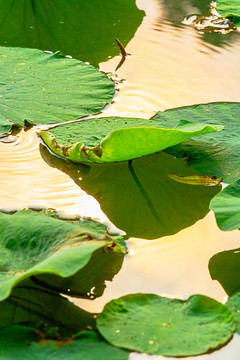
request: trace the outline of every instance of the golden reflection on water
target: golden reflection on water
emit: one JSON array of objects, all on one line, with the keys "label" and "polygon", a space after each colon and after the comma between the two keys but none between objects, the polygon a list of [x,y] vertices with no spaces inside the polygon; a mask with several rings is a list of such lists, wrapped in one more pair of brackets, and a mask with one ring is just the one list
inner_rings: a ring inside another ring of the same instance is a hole
[{"label": "golden reflection on water", "polygon": [[[216,101],[239,101],[238,89],[240,81],[239,62],[240,38],[231,47],[220,47],[202,42],[202,37],[191,27],[174,28],[164,17],[161,1],[151,0],[137,0],[138,6],[146,11],[147,16],[126,49],[131,55],[118,71],[118,78],[128,80],[120,85],[121,90],[113,105],[105,109],[105,115],[148,117],[158,110],[197,103]],[[223,232],[217,228],[213,214],[209,213],[203,220],[175,235],[152,241],[130,239],[130,254],[126,258],[122,269],[112,283],[108,283],[103,297],[95,300],[74,300],[77,304],[90,311],[100,311],[105,303],[111,299],[128,293],[141,292],[151,292],[172,297],[185,298],[195,293],[201,293],[223,301],[226,294],[217,281],[211,280],[208,270],[208,262],[211,256],[221,251],[240,247],[239,231]],[[94,217],[104,222],[108,221],[96,200],[83,191],[64,173],[48,166],[41,157],[37,138],[34,128],[26,132],[22,131],[13,143],[0,143],[0,209],[10,210],[28,207],[52,207],[67,214],[77,214]],[[236,335],[234,341],[220,352],[204,356],[200,359],[220,360],[219,354],[223,354],[223,358],[237,360],[235,354],[236,348],[240,349],[239,341]],[[118,57],[100,65],[101,70],[113,73],[119,61]],[[148,359],[152,357],[132,354],[130,359]]]},{"label": "golden reflection on water", "polygon": [[[131,55],[117,72],[119,78],[128,80],[121,85],[121,91],[113,106],[109,108],[106,113],[110,116],[119,113],[126,116],[149,116],[155,112],[169,108],[187,105],[217,101],[239,101],[238,87],[240,82],[239,61],[240,38],[238,33],[234,38],[235,42],[229,47],[220,47],[203,41],[202,36],[193,27],[185,25],[181,28],[173,27],[169,21],[165,18],[164,9],[161,1],[138,0],[137,3],[140,9],[144,9],[147,15],[126,49]],[[101,64],[100,69],[107,72],[113,72],[120,59],[115,58]],[[225,35],[216,34],[216,38],[221,36],[220,40],[223,41]],[[190,14],[193,9],[186,6],[186,11]]]}]

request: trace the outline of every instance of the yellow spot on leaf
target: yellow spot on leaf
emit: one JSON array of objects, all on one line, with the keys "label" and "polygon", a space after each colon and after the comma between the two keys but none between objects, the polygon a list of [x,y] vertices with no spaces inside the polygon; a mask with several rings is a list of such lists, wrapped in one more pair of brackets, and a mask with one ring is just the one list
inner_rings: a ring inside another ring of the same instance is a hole
[{"label": "yellow spot on leaf", "polygon": [[177,182],[183,183],[191,185],[200,185],[213,186],[221,184],[219,183],[224,179],[220,178],[216,178],[215,176],[205,175],[195,175],[185,176],[181,176],[174,174],[169,173],[168,176],[172,179]]}]

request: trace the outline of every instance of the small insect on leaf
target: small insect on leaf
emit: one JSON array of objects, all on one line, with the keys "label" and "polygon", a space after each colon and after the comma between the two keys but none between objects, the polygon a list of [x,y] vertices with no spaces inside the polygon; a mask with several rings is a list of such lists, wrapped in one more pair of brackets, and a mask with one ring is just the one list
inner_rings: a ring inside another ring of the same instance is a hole
[{"label": "small insect on leaf", "polygon": [[215,176],[205,175],[195,175],[185,176],[181,176],[174,174],[169,173],[168,176],[172,179],[178,182],[187,184],[192,185],[199,185],[212,186],[219,185],[223,179],[221,178],[216,178]]}]

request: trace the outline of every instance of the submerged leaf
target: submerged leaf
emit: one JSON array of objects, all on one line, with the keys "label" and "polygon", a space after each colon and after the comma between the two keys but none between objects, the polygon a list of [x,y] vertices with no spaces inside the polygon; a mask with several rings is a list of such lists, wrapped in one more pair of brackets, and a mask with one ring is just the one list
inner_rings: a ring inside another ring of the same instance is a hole
[{"label": "submerged leaf", "polygon": [[0,99],[0,124],[4,124],[0,127],[1,131],[6,132],[10,130],[10,123],[19,124],[23,126],[25,118],[32,124],[42,124],[57,123],[76,119],[85,115],[89,115],[100,111],[106,103],[111,102],[114,92],[114,83],[107,76],[91,66],[77,60],[67,58],[58,52],[54,54],[47,54],[39,50],[0,47],[0,68],[1,72],[0,79],[1,94]]},{"label": "submerged leaf", "polygon": [[57,127],[48,131],[44,131],[40,132],[40,136],[50,149],[58,155],[76,162],[84,162],[109,163],[129,160],[159,151],[171,146],[175,145],[191,137],[203,134],[210,133],[222,130],[223,126],[210,126],[206,124],[196,123],[189,121],[180,121],[174,129],[164,129],[159,121],[134,118],[100,118],[96,119],[89,119]]},{"label": "submerged leaf", "polygon": [[210,204],[210,209],[214,211],[217,223],[220,229],[224,231],[228,231],[240,228],[240,179],[225,187],[216,197],[215,196],[212,200]]},{"label": "submerged leaf", "polygon": [[33,328],[21,326],[10,326],[0,330],[0,356],[1,360],[14,360],[18,359],[33,360],[57,360],[61,359],[76,360],[82,359],[87,360],[127,360],[129,355],[127,351],[115,348],[104,341],[96,332],[91,331],[85,332],[81,332],[73,338],[65,342],[45,341],[41,341],[40,334],[35,332]]},{"label": "submerged leaf", "polygon": [[125,231],[128,237],[133,236],[148,239],[155,239],[164,236],[173,234],[191,225],[206,215],[209,210],[209,203],[212,197],[216,195],[220,190],[221,186],[210,187],[204,186],[194,186],[177,182],[169,178],[168,173],[176,172],[184,176],[196,176],[197,172],[193,169],[188,167],[183,159],[177,159],[163,152],[143,157],[131,161],[112,164],[91,164],[91,166],[69,162],[52,155],[43,145],[40,145],[40,151],[43,158],[50,166],[55,167],[64,172],[73,179],[78,186],[89,194],[95,197],[99,203],[103,211],[112,222],[119,228]]},{"label": "submerged leaf", "polygon": [[101,62],[106,61],[111,57],[118,55],[119,50],[114,41],[116,36],[123,42],[124,46],[130,41],[142,20],[145,13],[137,8],[135,0],[101,0],[103,1],[95,0],[88,1],[78,0],[53,0],[49,1],[41,0],[34,1],[30,0],[0,0],[0,44],[6,46],[14,46],[28,48],[35,48],[54,51],[60,50],[65,54],[91,63],[95,65]]},{"label": "submerged leaf", "polygon": [[[56,212],[52,211],[44,211],[38,212],[30,210],[23,210],[12,215],[0,213],[0,300],[6,299],[10,294],[13,288],[25,279],[32,278],[40,285],[40,281],[44,279],[46,288],[48,288],[47,278],[48,274],[65,278],[76,276],[78,272],[86,266],[95,252],[100,249],[104,252],[105,246],[113,243],[117,246],[108,249],[111,251],[119,251],[123,253],[121,246],[117,244],[118,237],[110,237],[107,233],[106,227],[98,222],[87,219],[83,219],[72,221],[65,221],[57,218]],[[63,288],[57,288],[58,282],[56,282],[54,290],[64,292],[69,294],[68,290],[70,285],[67,281],[62,283]],[[46,274],[46,279],[45,277],[38,279],[38,275]],[[79,296],[81,296],[81,288],[79,288]],[[76,292],[75,286],[73,291]],[[51,280],[49,286],[51,288]]]},{"label": "submerged leaf", "polygon": [[209,261],[209,266],[208,264],[210,274],[212,279],[218,281],[222,286],[228,295],[230,296],[239,291],[240,291],[240,248],[236,249],[225,251],[215,254]]},{"label": "submerged leaf", "polygon": [[240,146],[239,127],[240,103],[212,103],[206,104],[182,107],[159,112],[153,119],[159,121],[162,127],[167,128],[175,128],[180,119],[184,119],[213,125],[220,124],[224,126],[223,131],[213,134],[208,134],[188,140],[181,144],[166,151],[178,157],[188,157],[188,164],[195,168],[202,175],[207,174],[215,176],[219,178],[223,178],[224,182],[232,182],[240,177],[240,169],[239,165],[240,161]]},{"label": "submerged leaf", "polygon": [[97,327],[103,337],[113,345],[132,350],[154,354],[169,356],[187,356],[201,354],[206,352],[211,349],[215,349],[229,341],[235,329],[235,326],[232,314],[228,307],[208,297],[201,295],[194,295],[185,301],[162,297],[152,294],[134,294],[125,296],[109,302],[97,319]]}]

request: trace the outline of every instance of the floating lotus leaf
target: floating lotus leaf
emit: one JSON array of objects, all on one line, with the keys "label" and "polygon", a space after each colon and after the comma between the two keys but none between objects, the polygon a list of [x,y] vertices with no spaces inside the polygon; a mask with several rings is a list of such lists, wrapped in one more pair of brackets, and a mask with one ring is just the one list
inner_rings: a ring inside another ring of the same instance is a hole
[{"label": "floating lotus leaf", "polygon": [[214,211],[216,219],[218,225],[221,230],[228,231],[240,228],[240,179],[225,187],[215,198],[213,198],[210,204],[210,209]]},{"label": "floating lotus leaf", "polygon": [[95,65],[119,54],[119,49],[115,42],[115,37],[119,38],[125,47],[130,40],[143,20],[144,12],[139,10],[136,5],[134,0],[116,0],[113,2],[110,0],[93,0],[89,1],[77,0],[53,0],[49,1],[41,0],[11,0],[13,1],[0,0],[0,44],[6,46],[14,46],[28,48],[35,48],[54,51],[60,50],[66,55],[70,55],[81,60],[90,62]]},{"label": "floating lotus leaf", "polygon": [[124,161],[139,157],[156,152],[177,144],[191,137],[217,131],[222,130],[222,127],[214,126],[198,123],[198,124],[187,121],[181,121],[176,125],[174,129],[163,129],[161,122],[154,120],[148,120],[136,118],[99,118],[85,120],[57,127],[48,131],[43,131],[39,134],[43,140],[52,151],[58,155],[76,162],[88,162],[107,163]]},{"label": "floating lotus leaf", "polygon": [[224,126],[223,132],[214,134],[210,134],[185,141],[184,143],[173,148],[166,150],[175,156],[179,157],[188,156],[188,164],[195,168],[202,174],[212,175],[221,178],[223,177],[224,182],[232,182],[240,177],[240,156],[239,158],[240,150],[239,123],[240,109],[240,103],[209,103],[211,104],[196,105],[173,109],[158,113],[153,119],[159,121],[164,128],[175,128],[180,119],[184,119],[198,122],[211,124],[213,126],[220,124]]},{"label": "floating lotus leaf", "polygon": [[229,298],[226,304],[231,310],[233,312],[234,318],[236,322],[237,326],[237,331],[239,335],[240,333],[240,294],[239,292]]},{"label": "floating lotus leaf", "polygon": [[111,102],[114,92],[114,84],[108,77],[93,67],[78,60],[66,58],[58,52],[54,54],[47,54],[39,50],[32,49],[10,48],[0,47],[0,71],[1,69],[0,82],[1,93],[0,100],[0,130],[5,132],[10,130],[12,123],[23,125],[26,118],[28,122],[35,124],[45,124],[62,122],[76,119],[85,115],[89,115],[100,111],[106,103]]},{"label": "floating lotus leaf", "polygon": [[[58,219],[55,211],[44,211],[38,212],[30,210],[23,210],[12,215],[0,213],[0,300],[6,299],[10,294],[13,288],[25,279],[31,278],[38,283],[38,276],[44,274],[49,274],[66,278],[70,277],[76,274],[88,264],[94,252],[102,248],[102,251],[116,251],[123,252],[122,247],[117,243],[118,237],[110,237],[105,226],[97,222],[87,219],[83,219],[72,221],[66,221]],[[69,287],[68,282],[64,282],[65,289],[58,289],[67,292]],[[81,295],[81,287],[78,290]]]},{"label": "floating lotus leaf", "polygon": [[59,360],[61,359],[76,360],[82,359],[87,360],[127,360],[129,355],[127,351],[115,348],[107,343],[95,332],[91,331],[85,332],[81,332],[73,338],[65,342],[56,341],[49,341],[42,339],[37,332],[35,332],[33,328],[21,326],[11,326],[0,330],[0,356],[1,360],[14,360],[18,359],[33,360]]},{"label": "floating lotus leaf", "polygon": [[219,281],[222,286],[228,295],[230,296],[239,291],[240,291],[240,248],[231,250],[224,251],[214,255],[209,262],[209,271],[212,279]]},{"label": "floating lotus leaf", "polygon": [[[10,296],[4,301],[0,302],[0,328],[15,324],[33,324],[38,323],[40,328],[43,328],[46,333],[47,330],[50,337],[50,331],[54,338],[70,336],[81,330],[92,329],[95,327],[95,323],[94,314],[89,313],[76,306],[67,299],[57,293],[36,285],[34,282],[29,279],[18,286],[14,288]],[[54,333],[51,329],[55,329]]]},{"label": "floating lotus leaf", "polygon": [[235,325],[231,311],[224,305],[211,298],[201,295],[194,295],[185,301],[162,297],[152,294],[134,294],[125,296],[109,302],[97,319],[97,327],[103,337],[112,344],[119,347],[146,353],[170,356],[187,356],[201,354],[211,350],[215,349],[224,344],[230,339],[235,329]]},{"label": "floating lotus leaf", "polygon": [[238,0],[217,0],[217,9],[220,15],[229,19],[233,22],[234,25],[239,26],[240,26],[240,1]]},{"label": "floating lotus leaf", "polygon": [[148,239],[155,239],[164,236],[173,234],[191,225],[208,213],[210,199],[220,191],[221,186],[207,186],[182,183],[172,180],[169,174],[173,173],[183,176],[197,177],[195,170],[187,166],[183,159],[177,159],[170,155],[163,152],[146,156],[131,161],[111,164],[93,164],[89,166],[66,161],[51,154],[44,145],[40,145],[40,151],[43,158],[50,166],[58,168],[72,178],[79,187],[96,198],[107,217],[119,228],[125,231],[128,237],[133,236]]}]

